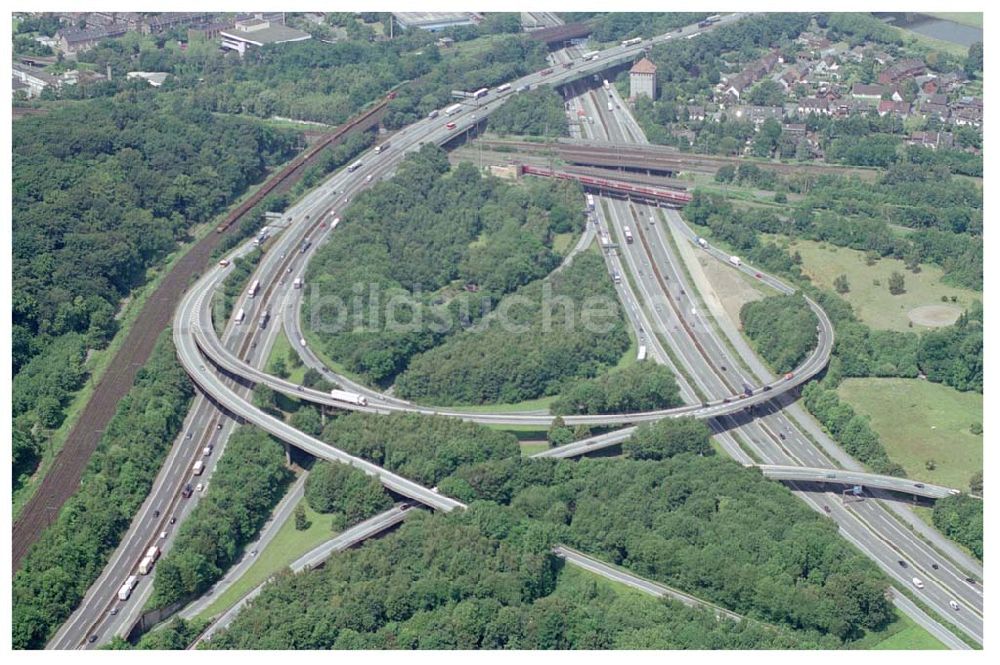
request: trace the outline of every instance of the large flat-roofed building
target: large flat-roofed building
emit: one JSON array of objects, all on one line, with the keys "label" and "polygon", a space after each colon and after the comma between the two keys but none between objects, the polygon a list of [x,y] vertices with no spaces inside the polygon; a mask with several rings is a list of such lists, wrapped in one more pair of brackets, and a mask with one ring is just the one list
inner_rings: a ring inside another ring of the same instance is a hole
[{"label": "large flat-roofed building", "polygon": [[477,18],[472,12],[395,12],[393,15],[398,25],[404,29],[417,28],[430,31],[437,31],[454,26],[476,24]]},{"label": "large flat-roofed building", "polygon": [[15,89],[21,89],[25,91],[26,95],[30,98],[39,96],[45,88],[59,88],[60,82],[58,78],[40,69],[19,63],[14,63],[12,69],[13,79],[20,82],[24,87],[19,86]]},{"label": "large flat-roofed building", "polygon": [[303,41],[311,39],[311,34],[260,18],[253,18],[236,22],[232,28],[224,29],[219,31],[222,47],[238,51],[242,55],[248,47],[254,46],[258,47],[268,44],[274,44]]}]

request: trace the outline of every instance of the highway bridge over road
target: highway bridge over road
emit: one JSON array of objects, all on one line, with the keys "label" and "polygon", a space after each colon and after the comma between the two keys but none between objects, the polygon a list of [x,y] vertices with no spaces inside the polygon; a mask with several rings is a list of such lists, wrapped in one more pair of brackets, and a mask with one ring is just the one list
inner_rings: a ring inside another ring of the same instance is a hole
[{"label": "highway bridge over road", "polygon": [[[296,398],[343,409],[382,413],[401,411],[443,415],[486,423],[548,425],[553,417],[546,414],[475,414],[453,410],[422,407],[367,391],[371,395],[368,405],[353,405],[333,399],[330,395],[288,382],[253,368],[229,352],[216,335],[208,311],[210,296],[226,274],[219,266],[207,271],[185,298],[175,317],[174,335],[180,359],[199,387],[218,400],[219,405],[244,421],[256,424],[284,441],[322,458],[350,464],[380,478],[390,490],[445,512],[463,504],[315,439],[254,408],[246,399],[234,394],[210,365],[215,366],[249,384],[261,383]],[[487,100],[468,104],[451,118],[452,128],[439,121],[424,120],[395,134],[392,150],[376,156],[370,151],[361,157],[365,166],[350,174],[338,173],[324,184],[307,208],[299,205],[288,212],[295,221],[278,239],[271,252],[289,251],[295,253],[305,234],[316,234],[316,221],[334,212],[333,207],[364,189],[366,180],[388,177],[407,152],[416,151],[423,142],[446,143],[458,134],[472,130],[480,121],[475,114],[489,114],[517,92],[492,91]],[[791,376],[756,386],[751,397],[736,395],[676,409],[633,414],[604,414],[566,417],[568,423],[603,425],[632,423],[684,415],[710,419],[732,416],[772,404],[782,395],[792,395],[795,389],[824,368],[833,345],[833,326],[821,308],[809,301],[820,322],[818,346]],[[649,40],[637,46],[608,48],[597,62],[582,62],[573,67],[557,67],[511,82],[513,86],[565,85],[635,59],[650,44]],[[841,524],[842,532],[846,525],[862,536],[860,547],[885,569],[889,557],[895,566],[895,554],[885,552],[887,546],[897,552],[905,550],[922,561],[927,558],[926,548],[906,533],[868,533],[847,520]],[[794,290],[776,279],[743,265],[736,268],[785,294]],[[284,317],[298,311],[286,300],[289,286],[275,290],[274,305]],[[318,244],[318,240],[299,264],[289,264],[287,279],[304,275],[304,263]],[[940,608],[946,594],[954,589],[950,579],[933,598],[936,608]],[[725,263],[729,255],[711,246],[704,251]],[[699,32],[689,28],[675,38],[696,36]],[[967,624],[974,633],[980,625],[974,619]],[[675,37],[667,34],[650,41],[655,43]],[[693,232],[686,228],[689,243],[694,241]],[[739,19],[740,15],[731,15],[722,22]],[[284,274],[286,263],[281,263],[278,274]]]}]

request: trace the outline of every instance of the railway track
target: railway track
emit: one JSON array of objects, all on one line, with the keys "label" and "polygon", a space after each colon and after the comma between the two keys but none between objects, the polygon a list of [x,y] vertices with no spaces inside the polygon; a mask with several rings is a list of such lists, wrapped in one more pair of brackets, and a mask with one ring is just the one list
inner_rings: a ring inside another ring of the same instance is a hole
[{"label": "railway track", "polygon": [[173,311],[187,287],[190,275],[199,273],[208,265],[224,231],[238,221],[262,199],[281,185],[294,182],[321,150],[368,122],[372,122],[388,103],[386,98],[315,145],[277,174],[257,192],[231,212],[217,229],[218,233],[206,235],[189,249],[150,297],[84,410],[68,437],[65,445],[31,499],[25,506],[12,528],[12,571],[16,571],[31,547],[58,515],[63,505],[76,491],[86,465],[98,445],[105,428],[117,409],[118,404],[131,387],[138,369],[148,360],[159,333],[169,326]]},{"label": "railway track", "polygon": [[277,175],[234,210],[216,229],[218,233],[223,233],[233,224],[273,191],[288,180],[304,171],[322,150],[340,141],[353,131],[360,128],[367,129],[364,125],[372,122],[386,107],[390,99],[385,98],[370,109],[343,125],[334,132],[319,141],[288,165]]},{"label": "railway track", "polygon": [[881,174],[876,170],[831,165],[801,164],[747,160],[737,157],[685,153],[661,146],[636,147],[603,145],[596,143],[583,144],[566,142],[535,143],[526,141],[491,139],[482,141],[485,147],[517,152],[534,153],[543,152],[554,155],[568,162],[584,165],[670,171],[699,171],[713,174],[720,168],[727,165],[749,164],[785,175],[799,174],[856,176],[868,181],[873,181]]}]

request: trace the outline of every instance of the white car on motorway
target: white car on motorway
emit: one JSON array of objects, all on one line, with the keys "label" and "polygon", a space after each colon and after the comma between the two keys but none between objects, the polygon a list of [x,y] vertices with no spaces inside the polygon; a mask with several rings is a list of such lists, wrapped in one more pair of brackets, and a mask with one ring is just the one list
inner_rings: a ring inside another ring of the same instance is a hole
[{"label": "white car on motorway", "polygon": [[916,577],[912,577],[912,582],[915,587],[919,589],[923,589],[924,585],[923,581]]}]

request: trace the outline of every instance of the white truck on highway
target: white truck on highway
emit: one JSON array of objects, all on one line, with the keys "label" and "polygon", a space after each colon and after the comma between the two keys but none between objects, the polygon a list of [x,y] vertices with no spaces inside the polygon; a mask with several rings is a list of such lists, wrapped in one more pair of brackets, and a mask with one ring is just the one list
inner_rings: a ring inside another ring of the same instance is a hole
[{"label": "white truck on highway", "polygon": [[459,112],[462,108],[462,104],[455,104],[445,109],[445,116],[451,116]]},{"label": "white truck on highway", "polygon": [[296,289],[301,289],[303,285],[303,281],[302,278],[296,278],[293,282],[293,288]]},{"label": "white truck on highway", "polygon": [[707,249],[708,245],[707,241],[702,237],[698,237],[697,240],[697,244],[701,247]]},{"label": "white truck on highway", "polygon": [[205,466],[204,462],[201,460],[197,460],[193,466],[192,471],[195,476],[200,476],[204,472]]},{"label": "white truck on highway", "polygon": [[330,396],[336,400],[362,406],[366,406],[368,403],[367,397],[356,393],[335,389],[330,391]]},{"label": "white truck on highway", "polygon": [[627,244],[632,244],[634,240],[630,227],[624,225],[623,230],[626,242]]},{"label": "white truck on highway", "polygon": [[158,558],[160,551],[155,544],[148,549],[139,566],[139,573],[142,575],[147,575],[150,571]]},{"label": "white truck on highway", "polygon": [[120,601],[127,601],[138,582],[138,577],[135,575],[130,575],[122,586],[119,588],[117,596]]},{"label": "white truck on highway", "polygon": [[732,265],[736,267],[740,267],[741,265],[741,259],[737,256],[730,256],[729,261]]}]

